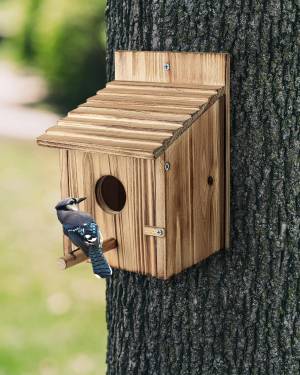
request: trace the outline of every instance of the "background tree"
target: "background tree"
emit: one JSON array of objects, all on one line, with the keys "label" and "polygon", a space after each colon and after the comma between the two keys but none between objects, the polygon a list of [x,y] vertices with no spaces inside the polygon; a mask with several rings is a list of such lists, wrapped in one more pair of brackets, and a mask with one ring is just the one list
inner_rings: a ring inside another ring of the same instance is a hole
[{"label": "background tree", "polygon": [[81,0],[24,0],[19,7],[22,11],[22,21],[18,30],[12,41],[21,60],[32,67],[37,67],[47,81],[49,95],[46,101],[64,112],[73,108],[84,101],[105,84],[105,32],[104,18],[105,0],[91,0],[87,1]]},{"label": "background tree", "polygon": [[109,333],[108,348],[108,375],[146,374],[156,375],[237,374],[300,374],[300,269],[298,243],[299,230],[296,213],[299,185],[298,155],[299,147],[299,113],[296,105],[299,98],[299,50],[297,46],[299,26],[299,8],[294,0],[249,1],[175,0],[154,1],[150,0],[108,0],[107,15],[108,45],[107,69],[109,80],[113,79],[113,51],[119,49],[229,52],[232,56],[231,78],[232,98],[232,169],[231,226],[232,248],[226,252],[222,251],[170,280],[165,281],[116,270],[107,287],[107,316]]}]

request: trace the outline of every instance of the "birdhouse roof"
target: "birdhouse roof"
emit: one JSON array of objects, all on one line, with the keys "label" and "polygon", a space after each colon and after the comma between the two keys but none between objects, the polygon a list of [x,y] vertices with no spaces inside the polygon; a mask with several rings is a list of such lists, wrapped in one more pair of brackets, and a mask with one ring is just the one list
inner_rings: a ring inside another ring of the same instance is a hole
[{"label": "birdhouse roof", "polygon": [[45,134],[38,138],[38,143],[43,145],[62,148],[102,152],[144,158],[154,158],[158,156],[176,139],[224,93],[224,87],[216,85],[202,85],[194,86],[181,84],[177,85],[165,83],[122,81],[115,80],[109,83],[93,97],[89,98],[86,102],[70,112],[66,117],[58,121],[57,125],[48,129]]},{"label": "birdhouse roof", "polygon": [[40,136],[37,140],[39,144],[52,147],[90,151],[152,159],[157,157],[184,132],[222,95],[229,97],[229,56],[225,53],[206,53],[155,51],[115,51],[114,55],[115,63],[115,81],[110,82],[94,96],[72,111],[55,126],[48,129],[44,135]]}]

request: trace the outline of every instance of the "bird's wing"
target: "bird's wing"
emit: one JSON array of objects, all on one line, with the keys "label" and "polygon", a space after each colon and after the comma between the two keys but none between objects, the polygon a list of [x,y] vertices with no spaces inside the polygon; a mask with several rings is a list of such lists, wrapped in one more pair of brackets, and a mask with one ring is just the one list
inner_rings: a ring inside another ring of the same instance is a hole
[{"label": "bird's wing", "polygon": [[101,237],[100,236],[98,227],[96,223],[92,221],[84,223],[79,225],[75,225],[67,224],[64,225],[64,232],[71,240],[75,245],[79,247],[84,248],[92,246],[99,246]]}]

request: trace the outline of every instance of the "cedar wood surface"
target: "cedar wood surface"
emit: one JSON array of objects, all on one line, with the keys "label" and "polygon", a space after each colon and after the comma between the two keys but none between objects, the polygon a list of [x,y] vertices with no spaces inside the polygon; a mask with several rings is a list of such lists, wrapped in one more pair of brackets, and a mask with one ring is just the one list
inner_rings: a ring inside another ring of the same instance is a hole
[{"label": "cedar wood surface", "polygon": [[[56,127],[49,130],[49,137],[54,136],[56,141],[61,138],[64,144],[58,143],[58,147],[64,147],[70,140],[64,126],[70,120],[70,132],[77,126],[77,137],[92,136],[84,133],[92,127],[95,131],[93,137],[101,144],[100,129],[109,134],[110,141],[114,142],[113,136],[123,131],[128,134],[128,124],[134,127],[135,141],[143,145],[143,153],[138,154],[142,159],[121,156],[109,149],[107,154],[82,151],[74,150],[61,150],[62,183],[62,196],[89,196],[85,209],[94,215],[101,228],[104,238],[117,238],[118,248],[106,254],[110,264],[114,267],[165,278],[179,272],[224,247],[225,230],[228,238],[229,210],[225,213],[228,202],[225,198],[229,193],[229,180],[224,187],[225,170],[225,159],[228,167],[230,153],[224,151],[224,125],[226,124],[227,142],[229,135],[229,123],[225,121],[223,93],[228,93],[228,54],[215,54],[128,52],[120,52],[116,53],[116,81],[111,82],[97,94],[104,96],[91,98],[86,104],[73,111]],[[125,187],[128,199],[123,211],[117,215],[112,215],[99,208],[94,198],[94,187],[98,179],[107,173],[118,177]],[[155,160],[146,160],[144,152],[153,152],[154,143],[164,137],[170,137],[170,130],[176,131],[189,117],[192,121],[167,144],[168,148]],[[166,236],[162,238],[143,235],[145,228],[150,226],[166,228]],[[150,111],[140,98],[146,89],[146,98],[157,111]],[[199,106],[199,97],[202,109],[193,119],[190,115],[192,105]],[[73,249],[68,240],[64,239],[65,257]],[[164,159],[172,163],[170,172],[164,172]],[[172,68],[166,72],[161,69],[163,62],[169,62]],[[215,177],[213,187],[207,184],[208,175]],[[126,128],[106,127],[113,121]],[[47,135],[42,137],[42,143],[47,143]],[[185,69],[188,65],[197,67],[197,69]],[[120,103],[127,104],[117,111]],[[160,127],[160,131],[155,130],[156,122]],[[164,111],[157,110],[162,104]],[[226,95],[226,104],[230,98]],[[116,102],[111,107],[107,104]],[[99,123],[99,115],[103,122]],[[145,130],[146,125],[151,129]]]}]

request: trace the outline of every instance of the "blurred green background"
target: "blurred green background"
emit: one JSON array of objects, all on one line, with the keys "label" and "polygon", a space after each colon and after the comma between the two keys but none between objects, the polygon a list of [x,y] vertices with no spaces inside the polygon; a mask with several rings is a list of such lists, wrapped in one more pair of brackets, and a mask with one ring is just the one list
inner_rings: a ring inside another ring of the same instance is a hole
[{"label": "blurred green background", "polygon": [[105,82],[105,32],[104,13],[106,4],[104,0],[21,0],[0,0],[0,5],[2,9],[2,16],[0,20],[2,27],[2,42],[19,61],[37,69],[42,73],[48,84],[49,94],[46,99],[63,110],[72,108],[97,91],[98,87],[103,87]]},{"label": "blurred green background", "polygon": [[105,26],[104,21],[105,1],[99,0],[0,0],[0,220],[0,251],[1,255],[0,270],[0,375],[42,375],[105,374],[106,331],[105,312],[105,281],[93,278],[89,264],[83,264],[64,272],[57,269],[56,260],[62,253],[62,233],[53,208],[60,197],[58,155],[56,151],[35,146],[35,137],[40,134],[60,116],[95,93],[105,83]]}]

